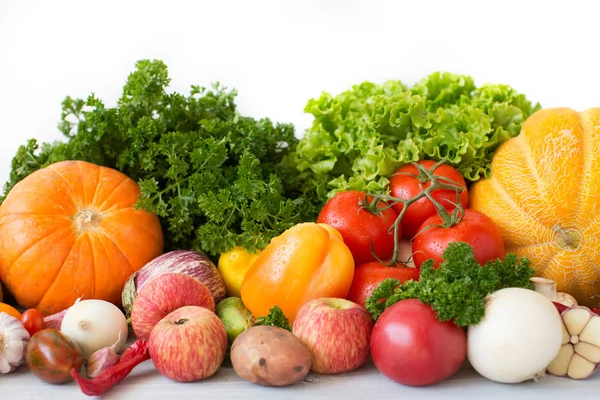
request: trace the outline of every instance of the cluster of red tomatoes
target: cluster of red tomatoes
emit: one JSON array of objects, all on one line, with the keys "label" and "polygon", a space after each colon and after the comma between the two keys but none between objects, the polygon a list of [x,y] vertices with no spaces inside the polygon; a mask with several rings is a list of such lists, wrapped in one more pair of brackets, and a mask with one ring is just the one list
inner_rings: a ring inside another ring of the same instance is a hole
[{"label": "cluster of red tomatoes", "polygon": [[[400,259],[391,266],[386,265],[393,255],[395,247],[401,247],[403,243],[398,243],[392,231],[393,226],[405,206],[403,202],[388,203],[379,201],[377,214],[364,207],[365,200],[370,198],[366,193],[358,191],[347,191],[336,194],[322,209],[317,222],[330,224],[338,230],[352,253],[357,267],[348,299],[362,305],[380,281],[387,278],[395,278],[403,282],[410,279],[418,279],[420,266],[426,259],[434,259],[436,269],[442,261],[443,253],[450,242],[465,242],[473,248],[474,256],[483,265],[488,260],[505,257],[504,243],[500,232],[495,224],[488,216],[469,208],[469,194],[464,178],[454,167],[429,160],[424,160],[417,163],[434,174],[438,179],[454,183],[464,189],[460,192],[442,188],[431,191],[431,198],[450,213],[459,207],[460,218],[452,226],[444,226],[444,220],[429,197],[423,196],[408,206],[401,218],[398,229],[404,243],[411,246],[408,256],[412,256],[412,260]],[[431,185],[431,181],[421,181],[417,167],[411,163],[403,166],[391,176],[389,186],[390,198],[408,200],[417,197]]]},{"label": "cluster of red tomatoes", "polygon": [[[379,283],[388,278],[394,278],[402,282],[419,279],[420,268],[424,261],[432,258],[436,269],[442,261],[442,256],[450,242],[465,242],[471,246],[476,260],[481,264],[505,256],[504,242],[499,229],[489,217],[469,207],[468,188],[461,174],[452,166],[425,160],[417,163],[404,165],[390,179],[388,200],[374,203],[375,207],[368,207],[372,198],[365,192],[349,191],[336,194],[323,208],[316,222],[331,224],[341,233],[355,260],[356,268],[348,299],[363,306]],[[371,339],[371,352],[377,368],[389,378],[401,383],[418,386],[432,384],[448,378],[458,369],[464,360],[466,348],[465,331],[449,321],[442,323],[438,321],[432,308],[412,299],[398,303],[386,310],[377,321]],[[439,182],[453,182],[454,188],[432,186],[432,182],[440,186]],[[434,176],[437,183],[424,178],[424,169],[430,172],[425,175]],[[398,249],[404,245],[409,250],[398,257]],[[407,264],[404,258],[412,257],[412,262]]]}]

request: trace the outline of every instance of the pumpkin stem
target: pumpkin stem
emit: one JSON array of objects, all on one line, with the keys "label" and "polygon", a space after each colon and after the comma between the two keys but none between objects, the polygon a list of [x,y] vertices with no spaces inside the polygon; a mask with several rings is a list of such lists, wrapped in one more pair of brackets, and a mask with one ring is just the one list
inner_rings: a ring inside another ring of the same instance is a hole
[{"label": "pumpkin stem", "polygon": [[78,212],[74,219],[76,230],[79,235],[87,231],[93,230],[97,228],[103,218],[102,214],[99,213],[94,210],[90,209],[85,209]]}]

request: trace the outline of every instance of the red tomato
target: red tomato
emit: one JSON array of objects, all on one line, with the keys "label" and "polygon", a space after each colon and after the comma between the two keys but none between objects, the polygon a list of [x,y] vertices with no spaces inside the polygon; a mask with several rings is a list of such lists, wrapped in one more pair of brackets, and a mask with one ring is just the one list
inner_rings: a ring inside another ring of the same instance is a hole
[{"label": "red tomato", "polygon": [[405,385],[414,386],[422,386],[431,385],[442,381],[450,377],[458,371],[466,357],[466,335],[464,330],[450,321],[441,323],[436,317],[435,313],[430,306],[426,305],[415,299],[408,299],[399,302],[386,309],[380,316],[374,326],[371,337],[370,349],[375,366],[388,378]]},{"label": "red tomato", "polygon": [[595,307],[591,309],[591,311],[600,316],[600,307]]},{"label": "red tomato", "polygon": [[380,282],[388,278],[393,278],[398,279],[402,283],[411,279],[415,281],[419,279],[419,269],[400,266],[386,266],[378,262],[370,262],[356,267],[350,290],[347,299],[364,307],[367,299]]},{"label": "red tomato", "polygon": [[43,314],[39,310],[35,309],[28,309],[23,313],[21,317],[21,321],[26,330],[29,332],[30,336],[33,336],[37,332],[45,328],[44,318]]},{"label": "red tomato", "polygon": [[[392,226],[398,215],[391,207],[375,215],[361,207],[359,202],[365,199],[366,193],[357,191],[345,191],[337,194],[331,199],[327,203],[321,211],[316,222],[332,225],[342,235],[344,242],[350,250],[357,266],[372,261],[376,261],[371,251],[371,240],[376,253],[381,260],[389,260],[393,254],[394,246],[394,232],[388,233],[388,229]],[[385,208],[385,203],[381,202],[377,208]]]},{"label": "red tomato", "polygon": [[442,256],[450,242],[465,242],[473,248],[475,259],[482,265],[491,260],[505,257],[505,246],[499,229],[489,217],[475,210],[467,209],[462,220],[457,224],[449,228],[431,226],[425,230],[426,226],[442,224],[442,218],[437,214],[427,219],[423,224],[418,234],[413,241],[413,257],[416,268],[420,268],[424,261],[431,258],[435,263],[433,267],[437,268],[442,261]]},{"label": "red tomato", "polygon": [[[398,169],[390,178],[390,194],[394,197],[407,200],[416,196],[432,184],[429,182],[422,183],[416,178],[405,173],[418,175],[418,169],[412,164],[406,164]],[[438,214],[432,202],[428,198],[424,197],[409,206],[402,219],[402,227],[404,238],[411,239],[414,237],[425,220],[433,215]],[[443,164],[435,168],[434,175],[448,178],[466,189],[460,193],[460,203],[464,209],[469,207],[469,198],[465,181],[461,174],[453,167],[449,165]],[[457,202],[456,192],[452,190],[437,189],[431,193],[432,197],[446,209],[450,211],[456,207],[452,204]],[[432,160],[424,160],[416,162],[427,169],[431,169],[436,162]],[[396,203],[394,207],[399,214],[405,206],[401,203]]]}]

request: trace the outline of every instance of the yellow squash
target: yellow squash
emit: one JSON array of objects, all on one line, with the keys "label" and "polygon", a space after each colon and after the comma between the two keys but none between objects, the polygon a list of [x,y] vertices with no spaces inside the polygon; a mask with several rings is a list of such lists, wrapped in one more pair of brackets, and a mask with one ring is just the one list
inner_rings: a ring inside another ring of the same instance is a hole
[{"label": "yellow squash", "polygon": [[486,214],[496,222],[503,235],[507,251],[529,258],[538,275],[554,280],[558,283],[558,291],[571,293],[581,305],[592,305],[600,301],[596,296],[600,294],[600,108],[591,109],[580,113],[568,108],[555,108],[540,110],[528,118],[518,136],[503,143],[495,153],[492,164],[492,179],[478,181],[471,189],[471,207]]}]

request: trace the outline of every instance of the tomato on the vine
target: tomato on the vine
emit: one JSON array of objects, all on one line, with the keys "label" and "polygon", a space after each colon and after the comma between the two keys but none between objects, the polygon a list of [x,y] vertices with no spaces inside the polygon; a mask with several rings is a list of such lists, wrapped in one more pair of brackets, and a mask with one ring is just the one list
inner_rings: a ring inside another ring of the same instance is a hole
[{"label": "tomato on the vine", "polygon": [[337,194],[327,202],[321,211],[317,219],[317,223],[324,223],[330,225],[340,232],[346,245],[351,250],[356,266],[376,260],[371,251],[371,242],[375,253],[380,260],[387,260],[392,257],[394,250],[394,232],[388,232],[398,216],[394,208],[385,208],[387,204],[381,201],[378,205],[379,213],[374,214],[361,206],[361,202],[373,200],[364,192],[356,191],[345,191]]},{"label": "tomato on the vine", "polygon": [[20,319],[22,324],[29,333],[31,337],[37,332],[45,328],[44,318],[43,314],[39,310],[35,309],[28,309],[22,314]]},{"label": "tomato on the vine", "polygon": [[444,222],[441,216],[437,214],[427,219],[422,225],[413,242],[413,257],[415,265],[418,269],[428,259],[432,258],[436,269],[442,261],[442,256],[450,242],[465,242],[473,248],[475,259],[482,265],[491,260],[505,257],[505,248],[503,238],[496,224],[487,216],[475,210],[463,210],[464,214],[459,223],[449,227],[440,227]]},{"label": "tomato on the vine", "polygon": [[[405,200],[412,199],[432,184],[427,179],[422,182],[419,178],[419,171],[416,166],[411,163],[399,168],[390,178],[390,193],[393,197]],[[426,219],[437,213],[432,201],[426,197],[422,197],[408,207],[401,221],[404,238],[412,239]],[[447,184],[453,184],[465,188],[459,195],[460,204],[464,209],[469,207],[469,198],[466,183],[461,174],[452,166],[445,164],[440,164],[433,171],[433,175],[440,177],[439,182]],[[455,190],[441,188],[431,191],[431,197],[447,210],[452,212],[457,202],[457,195]],[[437,163],[432,160],[420,160],[418,164],[429,170]],[[401,202],[393,205],[397,212],[401,213],[404,206]]]},{"label": "tomato on the vine", "polygon": [[365,307],[366,300],[370,297],[374,289],[378,286],[380,282],[388,278],[394,278],[403,283],[409,280],[413,280],[417,281],[419,278],[419,269],[413,267],[395,266],[388,266],[384,265],[379,262],[371,262],[358,266],[355,270],[351,287],[348,294],[347,299],[355,303]]}]

